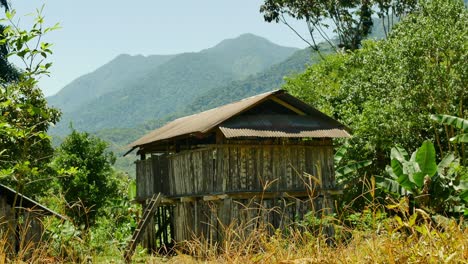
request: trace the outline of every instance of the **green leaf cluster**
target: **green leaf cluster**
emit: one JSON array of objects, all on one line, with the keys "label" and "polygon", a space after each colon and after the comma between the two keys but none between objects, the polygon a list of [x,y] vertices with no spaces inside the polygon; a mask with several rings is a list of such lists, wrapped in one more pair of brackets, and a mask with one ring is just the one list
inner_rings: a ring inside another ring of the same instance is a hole
[{"label": "green leaf cluster", "polygon": [[397,196],[410,194],[415,200],[416,206],[424,208],[433,213],[457,213],[464,212],[468,207],[468,171],[465,167],[460,165],[460,160],[452,153],[447,154],[437,165],[436,160],[436,151],[432,142],[428,141],[424,141],[422,145],[410,156],[403,148],[397,147],[391,149],[391,165],[387,166],[386,170],[389,176],[382,179],[379,185]]}]

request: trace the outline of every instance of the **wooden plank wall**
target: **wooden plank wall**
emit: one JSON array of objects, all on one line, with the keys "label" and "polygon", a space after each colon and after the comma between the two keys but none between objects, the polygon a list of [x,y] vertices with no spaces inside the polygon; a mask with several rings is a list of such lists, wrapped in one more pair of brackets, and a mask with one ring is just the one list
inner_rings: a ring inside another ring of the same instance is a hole
[{"label": "wooden plank wall", "polygon": [[136,177],[137,191],[137,195],[136,199],[140,201],[144,201],[146,199],[151,197],[154,192],[154,185],[153,168],[152,159],[147,159],[145,160],[140,160],[136,161]]},{"label": "wooden plank wall", "polygon": [[310,184],[315,182],[303,176],[305,172],[311,174],[322,182],[321,188],[334,188],[333,155],[333,146],[270,145],[249,146],[245,145],[233,145],[225,146],[219,145],[214,147],[184,152],[169,156],[169,191],[168,196],[192,196],[219,193],[246,192],[277,191],[293,191],[306,190],[305,183]]}]

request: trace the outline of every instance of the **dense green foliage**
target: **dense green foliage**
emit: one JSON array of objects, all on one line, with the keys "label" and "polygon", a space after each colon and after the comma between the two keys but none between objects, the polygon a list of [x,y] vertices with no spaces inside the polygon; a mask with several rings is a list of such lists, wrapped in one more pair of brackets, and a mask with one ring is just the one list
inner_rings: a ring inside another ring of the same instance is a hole
[{"label": "dense green foliage", "polygon": [[[20,73],[19,72],[8,60],[8,50],[9,48],[7,43],[3,43],[5,44],[0,44],[0,78],[1,82],[8,82],[17,81],[19,78]],[[4,11],[8,11],[10,7],[8,2],[4,0],[5,1],[0,1],[0,8],[4,8],[6,10]],[[2,25],[0,25],[0,32],[4,32],[6,28],[6,26]]]},{"label": "dense green foliage", "polygon": [[[57,122],[60,114],[57,109],[49,107],[41,91],[37,86],[37,80],[40,75],[47,74],[51,63],[43,63],[44,59],[53,52],[49,49],[50,44],[41,41],[42,35],[57,27],[46,28],[43,24],[43,18],[39,9],[33,28],[29,30],[22,30],[13,23],[14,13],[6,12],[6,18],[0,22],[7,22],[11,24],[5,28],[1,35],[0,45],[8,46],[10,56],[15,57],[22,62],[24,68],[16,81],[0,80],[0,168],[2,181],[32,196],[36,196],[44,189],[50,172],[48,165],[53,153],[50,139],[47,134],[49,126]],[[29,47],[36,47],[35,50]]]},{"label": "dense green foliage", "polygon": [[[437,143],[441,155],[452,148],[442,142],[449,140],[445,136],[447,128],[438,126],[428,118],[432,113],[448,114],[466,117],[468,113],[468,101],[466,95],[466,80],[468,79],[466,29],[468,25],[467,11],[462,1],[427,1],[418,10],[401,21],[394,29],[387,40],[364,42],[363,48],[353,52],[336,54],[328,57],[321,63],[308,68],[304,73],[288,80],[284,87],[292,93],[351,127],[354,137],[349,141],[350,147],[345,158],[351,160],[372,160],[373,164],[367,171],[367,178],[374,174],[382,174],[388,162],[391,147],[398,145],[405,149],[415,149],[425,140],[430,139]],[[350,190],[357,194],[362,192],[362,185],[350,185]]]},{"label": "dense green foliage", "polygon": [[386,171],[390,177],[384,177],[380,185],[397,197],[401,195],[411,195],[415,206],[419,208],[424,208],[427,212],[441,214],[468,213],[468,169],[460,164],[460,158],[458,158],[452,153],[447,154],[437,165],[436,158],[436,151],[434,145],[429,141],[424,141],[422,145],[410,157],[406,150],[398,147],[392,148],[391,153],[391,165],[387,166]]},{"label": "dense green foliage", "polygon": [[374,159],[375,171],[380,171],[385,167],[391,147],[398,144],[405,148],[414,149],[426,139],[435,139],[434,129],[428,115],[434,113],[442,113],[467,116],[466,82],[468,70],[465,62],[467,58],[466,35],[467,21],[466,10],[461,2],[451,1],[445,4],[437,0],[425,5],[417,12],[409,16],[396,26],[387,41],[365,41],[363,48],[354,52],[329,56],[322,63],[312,66],[304,73],[288,80],[284,87],[292,93],[338,119],[353,129],[353,135],[351,156],[359,156],[365,159]]},{"label": "dense green foliage", "polygon": [[108,144],[97,137],[91,136],[87,133],[74,131],[67,137],[57,150],[57,155],[53,163],[54,168],[61,173],[67,174],[57,177],[67,203],[68,214],[74,218],[77,224],[83,224],[87,227],[93,225],[100,209],[107,203],[109,198],[114,197],[117,193],[117,181],[112,177],[113,173],[112,165],[115,161],[115,155],[107,150]]}]

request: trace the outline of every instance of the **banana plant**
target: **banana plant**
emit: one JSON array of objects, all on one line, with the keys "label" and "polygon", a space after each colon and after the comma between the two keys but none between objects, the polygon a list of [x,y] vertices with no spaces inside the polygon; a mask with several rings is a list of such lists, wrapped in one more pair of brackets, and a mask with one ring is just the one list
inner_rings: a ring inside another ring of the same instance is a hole
[{"label": "banana plant", "polygon": [[391,164],[385,168],[389,177],[386,177],[378,184],[389,192],[398,196],[412,194],[421,206],[427,207],[436,212],[464,212],[468,202],[468,174],[466,167],[460,166],[460,160],[452,153],[446,155],[437,165],[436,160],[436,152],[433,143],[429,141],[424,141],[421,147],[416,150],[411,156],[403,149],[399,147],[392,148],[391,153]]},{"label": "banana plant", "polygon": [[446,125],[452,126],[462,131],[461,132],[461,133],[455,136],[450,138],[450,141],[454,143],[468,143],[468,120],[458,117],[447,115],[443,115],[440,114],[436,115],[430,115],[431,119],[441,124]]},{"label": "banana plant", "polygon": [[360,169],[371,165],[373,161],[369,160],[357,161],[351,161],[346,164],[342,165],[340,165],[341,162],[343,158],[346,154],[347,152],[348,146],[349,145],[345,144],[343,146],[338,149],[334,156],[335,171],[335,175],[337,179],[339,185],[343,186],[351,180],[348,176],[353,173],[355,173]]}]

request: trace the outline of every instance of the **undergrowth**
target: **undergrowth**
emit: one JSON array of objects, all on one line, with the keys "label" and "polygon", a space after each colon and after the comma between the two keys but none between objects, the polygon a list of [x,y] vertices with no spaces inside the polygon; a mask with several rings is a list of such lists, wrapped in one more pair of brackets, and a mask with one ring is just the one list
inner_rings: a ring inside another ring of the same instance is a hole
[{"label": "undergrowth", "polygon": [[[169,257],[146,255],[140,247],[133,263],[338,263],[468,263],[468,232],[463,219],[451,219],[440,216],[431,217],[421,210],[417,210],[412,214],[407,214],[406,202],[402,200],[394,205],[386,207],[370,207],[362,212],[347,214],[345,220],[329,216],[325,219],[306,219],[300,223],[281,230],[271,231],[270,227],[261,225],[253,230],[245,224],[235,224],[225,227],[223,243],[214,245],[207,240],[199,238],[178,243],[175,248],[176,255]],[[111,255],[103,255],[92,249],[91,238],[79,233],[66,223],[54,226],[61,229],[52,235],[44,236],[40,243],[26,243],[24,235],[18,252],[13,254],[7,250],[8,240],[4,231],[0,244],[0,263],[122,263],[122,251],[117,247],[107,250]],[[323,229],[332,226],[334,230],[332,237],[323,234]],[[324,221],[324,225],[311,225],[309,224]]]}]

